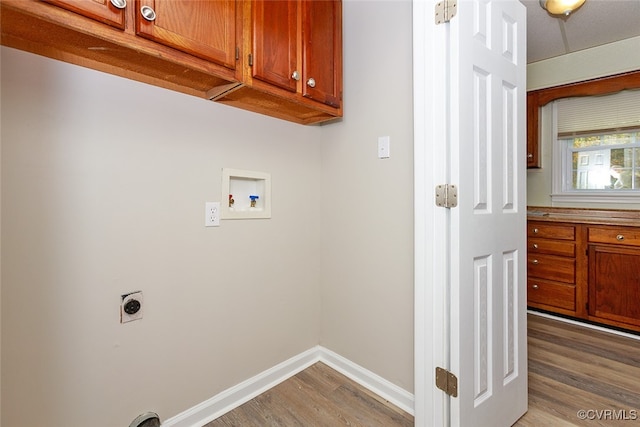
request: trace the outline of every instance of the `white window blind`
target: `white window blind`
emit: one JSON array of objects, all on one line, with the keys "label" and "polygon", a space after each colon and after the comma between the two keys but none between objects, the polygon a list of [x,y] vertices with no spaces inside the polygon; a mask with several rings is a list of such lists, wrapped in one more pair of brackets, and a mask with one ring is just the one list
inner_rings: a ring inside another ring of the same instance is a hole
[{"label": "white window blind", "polygon": [[599,96],[591,96],[557,99],[557,126],[558,136],[564,137],[592,133],[596,131],[614,130],[640,127],[640,90],[628,90],[614,94]]}]

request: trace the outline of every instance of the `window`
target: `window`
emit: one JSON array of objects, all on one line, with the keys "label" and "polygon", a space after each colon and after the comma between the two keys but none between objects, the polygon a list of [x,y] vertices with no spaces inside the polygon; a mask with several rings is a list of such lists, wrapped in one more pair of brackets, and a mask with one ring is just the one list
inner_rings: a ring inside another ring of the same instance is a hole
[{"label": "window", "polygon": [[640,129],[631,132],[621,133],[604,133],[559,140],[563,150],[563,158],[567,161],[572,163],[565,168],[568,175],[564,181],[570,184],[564,191],[597,190],[640,190]]},{"label": "window", "polygon": [[569,98],[556,101],[552,104],[554,121],[554,150],[553,189],[552,200],[557,201],[608,202],[636,203],[640,202],[640,91],[626,91],[618,94],[601,97]]}]

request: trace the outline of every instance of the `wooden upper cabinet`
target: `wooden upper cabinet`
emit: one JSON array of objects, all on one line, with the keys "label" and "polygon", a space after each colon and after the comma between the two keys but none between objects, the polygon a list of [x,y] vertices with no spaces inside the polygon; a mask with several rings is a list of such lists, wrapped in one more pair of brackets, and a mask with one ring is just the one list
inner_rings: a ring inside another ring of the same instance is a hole
[{"label": "wooden upper cabinet", "polygon": [[313,99],[334,107],[340,107],[342,94],[342,9],[340,1],[324,1],[302,0],[303,73],[303,96]]},{"label": "wooden upper cabinet", "polygon": [[292,92],[296,92],[297,82],[302,74],[298,68],[297,42],[298,6],[298,1],[280,1],[258,0],[253,3],[252,10],[252,36],[253,40],[252,67],[252,78],[261,80]]},{"label": "wooden upper cabinet", "polygon": [[87,17],[109,25],[119,29],[125,30],[125,10],[127,3],[125,0],[43,0],[47,2]]},{"label": "wooden upper cabinet", "polygon": [[173,0],[136,0],[136,34],[141,36],[201,58],[217,63],[231,69],[235,69],[236,53],[236,0],[207,1]]},{"label": "wooden upper cabinet", "polygon": [[342,0],[0,0],[1,41],[4,45],[131,79],[211,100],[215,102],[302,124],[326,123],[342,117]]},{"label": "wooden upper cabinet", "polygon": [[333,109],[341,109],[342,83],[342,6],[339,0],[316,1],[312,0],[292,0],[288,1],[266,0],[251,1],[252,56],[250,62],[252,84],[265,90],[270,89],[255,81],[260,81],[296,94],[297,99],[306,98],[313,104],[321,103]]}]

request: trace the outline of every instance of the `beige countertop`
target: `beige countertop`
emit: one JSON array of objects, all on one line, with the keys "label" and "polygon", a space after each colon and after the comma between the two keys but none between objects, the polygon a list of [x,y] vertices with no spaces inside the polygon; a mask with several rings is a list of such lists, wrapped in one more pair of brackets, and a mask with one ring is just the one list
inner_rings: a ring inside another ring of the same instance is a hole
[{"label": "beige countertop", "polygon": [[557,208],[529,206],[527,219],[533,221],[557,222],[586,224],[605,225],[632,226],[640,227],[640,211],[636,210],[589,209],[573,208]]}]

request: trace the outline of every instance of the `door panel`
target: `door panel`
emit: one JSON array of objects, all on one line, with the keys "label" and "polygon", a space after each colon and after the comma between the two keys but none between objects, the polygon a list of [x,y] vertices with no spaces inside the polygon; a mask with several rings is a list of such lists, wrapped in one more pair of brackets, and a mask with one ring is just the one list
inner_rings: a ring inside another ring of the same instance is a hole
[{"label": "door panel", "polygon": [[125,29],[125,8],[118,8],[113,5],[110,0],[44,0],[47,2],[82,15],[123,30]]},{"label": "door panel", "polygon": [[260,0],[254,2],[252,6],[253,20],[253,54],[254,58],[252,70],[253,78],[265,81],[292,92],[296,91],[297,82],[292,76],[294,72],[301,73],[297,68],[297,32],[298,1],[271,1]]},{"label": "door panel", "polygon": [[[142,36],[198,57],[212,61],[228,68],[235,69],[236,26],[236,2],[232,0],[207,1],[169,0],[136,0],[136,33]],[[155,13],[155,20],[146,20],[140,11],[143,7],[151,8]]]},{"label": "door panel", "polygon": [[310,98],[334,107],[340,108],[341,91],[342,61],[341,3],[339,0],[325,1],[303,0],[302,5],[303,45],[303,96]]},{"label": "door panel", "polygon": [[450,259],[451,315],[451,370],[459,376],[459,398],[451,398],[451,425],[512,425],[527,409],[526,315],[526,154],[525,7],[516,1],[464,0],[458,2],[457,14],[449,23],[451,38],[450,69],[451,81],[449,106],[450,134],[450,183],[459,185],[458,208],[451,208],[451,255]]}]

